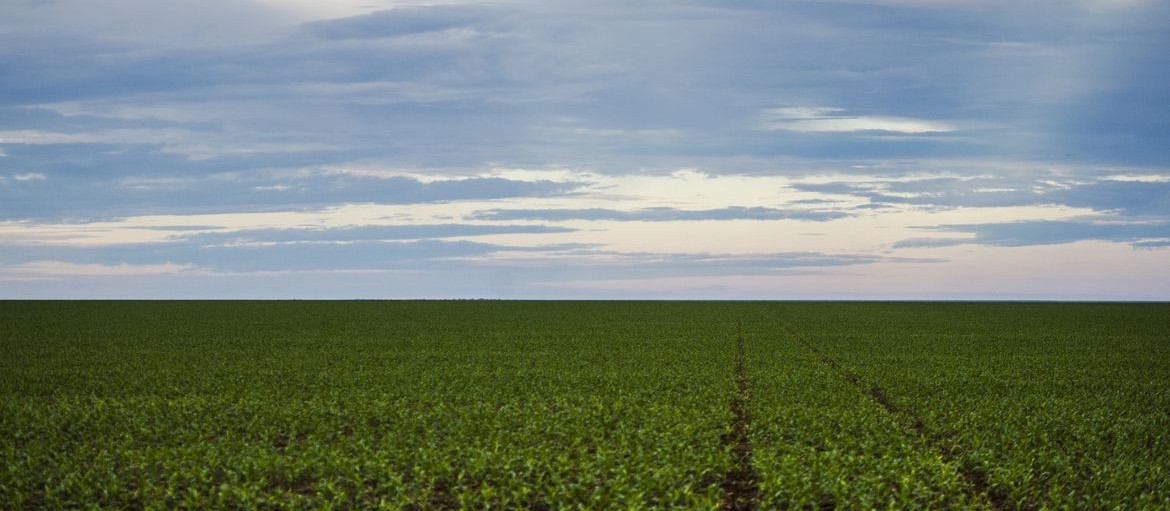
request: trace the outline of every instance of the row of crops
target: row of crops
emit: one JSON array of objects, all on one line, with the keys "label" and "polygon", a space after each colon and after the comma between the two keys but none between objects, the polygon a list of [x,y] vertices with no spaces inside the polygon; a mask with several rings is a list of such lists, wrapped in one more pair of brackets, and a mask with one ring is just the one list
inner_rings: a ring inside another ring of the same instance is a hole
[{"label": "row of crops", "polygon": [[[106,508],[227,509],[717,509],[727,506],[743,458],[732,441],[733,401],[747,400],[751,507],[761,508],[878,509],[1170,509],[1170,338],[1170,308],[1164,305],[617,302],[0,302],[0,509]],[[736,388],[736,324],[742,324],[746,388]]]},{"label": "row of crops", "polygon": [[865,379],[863,389],[878,385],[897,410],[922,422],[923,436],[956,467],[986,480],[988,494],[999,507],[1013,509],[1170,509],[1170,307],[1164,304],[835,304],[806,304],[786,308],[786,322],[803,335],[812,345]]}]

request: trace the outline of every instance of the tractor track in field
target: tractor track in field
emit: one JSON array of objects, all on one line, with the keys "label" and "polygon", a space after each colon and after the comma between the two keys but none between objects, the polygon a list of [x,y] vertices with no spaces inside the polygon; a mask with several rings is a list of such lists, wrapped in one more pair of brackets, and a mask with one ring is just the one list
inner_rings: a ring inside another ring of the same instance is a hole
[{"label": "tractor track in field", "polygon": [[752,447],[749,435],[750,416],[749,403],[749,387],[745,359],[745,343],[741,324],[737,328],[735,363],[735,374],[736,392],[730,404],[732,419],[730,431],[722,437],[723,444],[731,449],[733,466],[727,474],[721,486],[724,491],[724,496],[721,508],[725,510],[738,511],[754,511],[759,505],[759,478],[752,465]]},{"label": "tractor track in field", "polygon": [[874,383],[865,381],[861,376],[845,367],[839,362],[814,346],[796,331],[788,328],[791,335],[823,364],[831,369],[847,382],[878,405],[887,413],[895,418],[914,434],[924,439],[927,445],[946,463],[953,466],[966,483],[964,487],[970,497],[987,503],[993,511],[1001,511],[1013,508],[1006,496],[992,489],[985,470],[963,464],[955,452],[954,446],[929,433],[921,417],[911,410],[899,406],[890,399],[884,389]]}]

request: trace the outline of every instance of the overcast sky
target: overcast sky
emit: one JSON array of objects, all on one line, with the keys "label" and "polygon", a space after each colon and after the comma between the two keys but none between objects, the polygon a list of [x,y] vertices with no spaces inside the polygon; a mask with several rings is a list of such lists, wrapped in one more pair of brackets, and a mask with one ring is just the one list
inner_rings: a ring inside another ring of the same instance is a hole
[{"label": "overcast sky", "polygon": [[387,0],[7,0],[0,3],[0,298],[390,298],[1053,299],[1168,300],[1170,294],[1170,2],[1151,0],[608,1],[423,2]]}]

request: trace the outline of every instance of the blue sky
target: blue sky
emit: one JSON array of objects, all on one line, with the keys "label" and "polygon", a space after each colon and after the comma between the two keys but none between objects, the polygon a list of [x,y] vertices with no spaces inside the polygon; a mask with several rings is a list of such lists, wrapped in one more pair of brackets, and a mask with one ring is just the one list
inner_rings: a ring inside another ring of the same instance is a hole
[{"label": "blue sky", "polygon": [[0,4],[0,298],[376,298],[1055,299],[1168,300],[1170,290],[1170,3],[1154,0],[952,0],[631,2],[591,1],[422,2],[386,0],[211,0],[196,2],[13,0]]}]

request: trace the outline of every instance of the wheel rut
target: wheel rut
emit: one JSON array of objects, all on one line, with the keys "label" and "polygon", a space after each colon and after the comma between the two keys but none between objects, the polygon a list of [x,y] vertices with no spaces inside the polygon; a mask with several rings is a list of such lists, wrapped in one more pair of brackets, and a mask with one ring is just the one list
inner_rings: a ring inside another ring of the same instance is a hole
[{"label": "wheel rut", "polygon": [[939,455],[944,462],[954,467],[966,483],[965,489],[969,497],[987,503],[993,511],[1000,511],[1013,508],[1006,496],[994,490],[990,485],[986,472],[979,468],[963,464],[956,453],[955,446],[930,433],[921,417],[911,410],[899,406],[890,399],[883,388],[866,380],[817,348],[795,330],[788,329],[791,335],[817,358],[819,362],[830,368],[842,378],[896,419],[914,434],[923,438],[932,451]]},{"label": "wheel rut", "polygon": [[749,384],[746,367],[745,344],[742,325],[737,325],[735,364],[735,377],[736,391],[730,404],[732,419],[729,431],[722,438],[723,444],[730,449],[733,457],[731,470],[727,473],[722,484],[724,496],[721,508],[725,510],[742,511],[751,511],[757,509],[759,502],[759,478],[752,465],[752,446],[749,435],[751,418],[749,404]]}]

